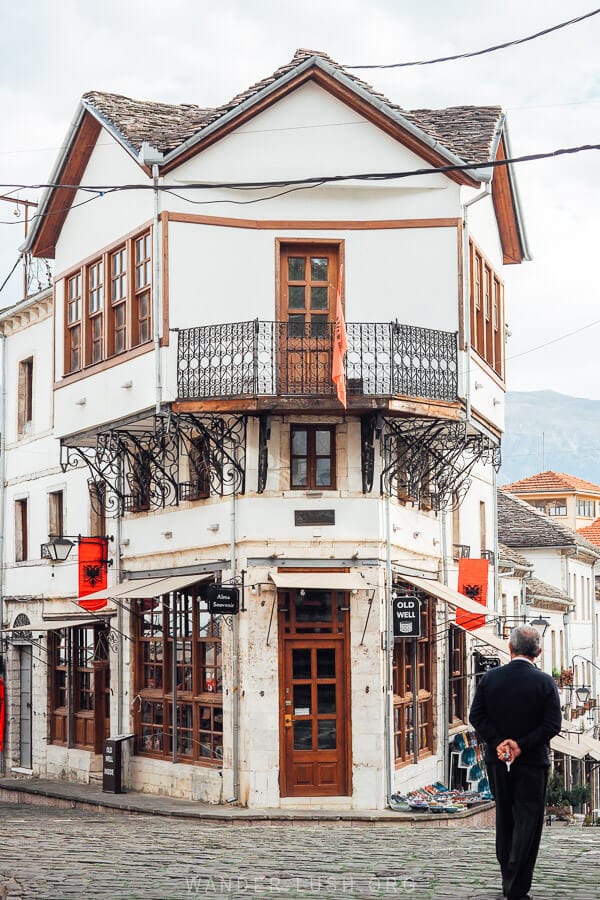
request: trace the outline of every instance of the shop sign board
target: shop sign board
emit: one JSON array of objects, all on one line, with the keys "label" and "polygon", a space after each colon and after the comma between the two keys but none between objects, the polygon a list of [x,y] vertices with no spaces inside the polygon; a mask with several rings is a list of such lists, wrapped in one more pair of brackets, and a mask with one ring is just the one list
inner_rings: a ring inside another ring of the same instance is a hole
[{"label": "shop sign board", "polygon": [[393,614],[394,636],[402,638],[415,638],[421,636],[421,603],[417,596],[410,594],[402,594],[398,595],[394,593],[392,598],[393,608]]},{"label": "shop sign board", "polygon": [[234,586],[225,586],[213,584],[208,587],[207,596],[208,607],[211,614],[223,614],[228,615],[237,614],[239,610],[239,589]]}]

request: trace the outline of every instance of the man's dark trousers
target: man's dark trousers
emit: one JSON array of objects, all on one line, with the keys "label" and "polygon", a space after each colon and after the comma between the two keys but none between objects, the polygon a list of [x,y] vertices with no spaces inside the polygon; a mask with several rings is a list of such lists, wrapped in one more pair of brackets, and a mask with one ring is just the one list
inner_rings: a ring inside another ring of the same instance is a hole
[{"label": "man's dark trousers", "polygon": [[504,763],[488,763],[488,776],[492,793],[496,802],[496,853],[502,874],[504,895],[511,900],[526,897],[531,886],[533,874],[543,828],[545,796],[549,770],[547,766],[522,763],[517,759],[508,771]]}]

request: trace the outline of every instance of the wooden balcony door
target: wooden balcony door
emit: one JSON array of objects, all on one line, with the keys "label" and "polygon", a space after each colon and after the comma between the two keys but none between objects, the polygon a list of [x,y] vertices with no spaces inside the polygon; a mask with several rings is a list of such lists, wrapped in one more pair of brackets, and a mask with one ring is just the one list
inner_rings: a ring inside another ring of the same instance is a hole
[{"label": "wooden balcony door", "polygon": [[347,617],[347,597],[343,592],[331,591],[285,591],[283,602],[287,605],[280,610],[280,680],[281,750],[280,754],[281,796],[293,797],[346,796],[350,793],[350,737]]},{"label": "wooden balcony door", "polygon": [[279,314],[280,325],[278,370],[279,378],[279,394],[322,394],[331,392],[332,337],[339,270],[339,243],[318,244],[289,243],[281,245]]}]

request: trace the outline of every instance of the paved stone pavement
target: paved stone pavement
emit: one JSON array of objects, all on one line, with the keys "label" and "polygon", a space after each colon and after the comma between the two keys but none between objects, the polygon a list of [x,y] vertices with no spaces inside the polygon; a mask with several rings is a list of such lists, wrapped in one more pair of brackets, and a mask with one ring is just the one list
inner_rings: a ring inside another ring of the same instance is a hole
[{"label": "paved stone pavement", "polygon": [[[499,889],[498,871],[493,854],[494,829],[332,824],[296,825],[290,823],[263,825],[205,823],[154,816],[87,812],[0,802],[0,898],[42,898],[46,900],[102,898],[136,900],[185,900],[189,898],[245,898],[349,900],[356,898],[407,900],[416,898],[493,900]],[[533,892],[534,900],[596,900],[600,895],[600,828],[560,827],[545,828]]]}]

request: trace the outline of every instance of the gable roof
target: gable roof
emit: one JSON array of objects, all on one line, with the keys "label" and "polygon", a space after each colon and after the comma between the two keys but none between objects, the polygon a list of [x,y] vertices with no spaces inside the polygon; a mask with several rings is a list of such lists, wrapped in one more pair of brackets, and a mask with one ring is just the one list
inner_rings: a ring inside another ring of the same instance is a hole
[{"label": "gable roof", "polygon": [[[300,48],[291,61],[215,109],[189,104],[169,104],[128,98],[121,95],[92,91],[83,96],[62,152],[50,178],[50,183],[76,185],[80,182],[101,127],[105,128],[137,162],[141,145],[147,142],[165,154],[160,169],[162,176],[307,81],[315,82],[411,149],[433,168],[494,160],[504,154],[507,137],[505,117],[498,106],[462,106],[439,110],[405,110],[336,63],[325,53]],[[505,262],[520,262],[529,257],[513,172],[509,165],[498,168],[448,172],[446,176],[461,184],[476,186],[483,181],[492,182],[492,194],[498,220]],[[61,187],[46,190],[23,249],[37,256],[53,256],[55,244],[77,189]]]},{"label": "gable roof", "polygon": [[573,548],[600,557],[599,548],[571,529],[536,509],[520,498],[503,490],[499,490],[497,495],[498,503],[498,536],[500,541],[512,548]]},{"label": "gable roof", "polygon": [[551,493],[591,493],[600,494],[600,486],[575,476],[549,470],[522,479],[516,482],[503,486],[503,490],[516,494]]}]

